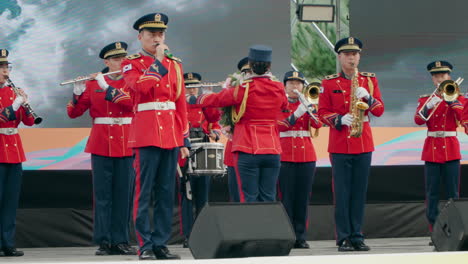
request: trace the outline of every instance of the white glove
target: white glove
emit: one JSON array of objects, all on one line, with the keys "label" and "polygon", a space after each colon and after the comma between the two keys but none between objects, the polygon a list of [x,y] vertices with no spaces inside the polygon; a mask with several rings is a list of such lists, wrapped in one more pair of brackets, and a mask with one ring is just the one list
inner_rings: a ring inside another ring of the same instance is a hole
[{"label": "white glove", "polygon": [[341,124],[343,125],[350,126],[352,123],[354,119],[353,116],[348,113],[349,114],[345,114],[341,119]]},{"label": "white glove", "polygon": [[231,77],[228,77],[225,81],[222,87],[222,89],[226,89],[229,88],[232,80]]},{"label": "white glove", "polygon": [[212,88],[210,87],[205,87],[207,88],[202,88],[202,94],[209,94],[213,93]]},{"label": "white glove", "polygon": [[83,81],[78,82],[74,83],[73,92],[74,94],[79,96],[80,95],[85,91],[86,87],[85,82]]},{"label": "white glove", "polygon": [[107,82],[106,82],[104,77],[102,73],[99,73],[95,78],[95,79],[98,83],[100,87],[104,90],[107,90],[109,86]]},{"label": "white glove", "polygon": [[293,113],[296,118],[296,119],[300,117],[305,114],[308,110],[306,106],[305,105],[301,103],[294,113]]},{"label": "white glove", "polygon": [[25,101],[24,97],[20,96],[16,97],[12,105],[13,110],[16,111],[20,108],[20,107]]},{"label": "white glove", "polygon": [[435,107],[436,105],[442,101],[442,99],[437,96],[433,96],[430,100],[426,105],[427,109],[431,109]]},{"label": "white glove", "polygon": [[358,87],[356,90],[356,97],[358,97],[360,99],[365,98],[367,100],[369,99],[370,95],[368,91],[363,87]]}]

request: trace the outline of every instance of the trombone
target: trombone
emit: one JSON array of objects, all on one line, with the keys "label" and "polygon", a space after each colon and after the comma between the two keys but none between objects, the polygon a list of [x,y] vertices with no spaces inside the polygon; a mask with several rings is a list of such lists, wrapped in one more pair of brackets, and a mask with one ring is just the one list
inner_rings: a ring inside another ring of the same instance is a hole
[{"label": "trombone", "polygon": [[[73,79],[65,81],[61,83],[60,82],[60,86],[62,86],[79,82],[84,81],[92,80],[91,76],[89,75],[86,77],[80,77]],[[108,72],[103,74],[103,76],[105,76],[115,74],[121,73],[120,69],[119,71]]]},{"label": "trombone", "polygon": [[423,120],[427,122],[432,116],[438,107],[439,107],[440,103],[437,104],[432,110],[428,117],[426,118],[423,113],[424,109],[430,100],[435,96],[439,96],[439,94],[441,94],[444,101],[451,102],[456,100],[460,94],[460,85],[464,80],[464,78],[459,77],[456,81],[450,80],[446,80],[439,84],[439,85],[435,90],[429,97],[423,105],[418,112],[418,113]]},{"label": "trombone", "polygon": [[298,97],[299,101],[306,107],[308,112],[313,119],[318,122],[320,121],[314,116],[313,112],[313,108],[309,106],[312,105],[317,105],[318,103],[320,91],[320,83],[316,82],[314,82],[307,85],[307,86],[303,88],[302,92],[300,92],[296,89],[292,91],[298,95]]}]

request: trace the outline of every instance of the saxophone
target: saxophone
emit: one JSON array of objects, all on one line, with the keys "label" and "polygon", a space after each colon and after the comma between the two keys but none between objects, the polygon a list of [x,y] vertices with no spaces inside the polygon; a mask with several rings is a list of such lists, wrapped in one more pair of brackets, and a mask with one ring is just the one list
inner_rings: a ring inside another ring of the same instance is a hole
[{"label": "saxophone", "polygon": [[351,88],[350,109],[349,113],[353,116],[353,121],[350,127],[350,137],[359,137],[362,135],[363,127],[363,120],[365,111],[369,108],[368,104],[364,102],[356,96],[356,90],[359,86],[358,79],[359,75],[357,67],[355,67],[355,73],[351,81]]}]

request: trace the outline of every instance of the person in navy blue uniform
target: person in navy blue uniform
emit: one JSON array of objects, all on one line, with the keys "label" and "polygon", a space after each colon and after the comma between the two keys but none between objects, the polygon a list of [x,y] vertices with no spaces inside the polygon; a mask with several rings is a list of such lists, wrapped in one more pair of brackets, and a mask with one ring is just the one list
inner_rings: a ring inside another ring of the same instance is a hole
[{"label": "person in navy blue uniform", "polygon": [[[219,110],[215,108],[202,108],[195,105],[202,79],[200,73],[190,72],[184,74],[184,80],[186,87],[186,94],[188,115],[188,119],[190,127],[190,139],[191,143],[195,143],[210,142],[210,139],[218,141],[220,137],[220,128],[218,122],[220,115]],[[178,177],[180,190],[179,197],[181,208],[180,212],[182,220],[181,222],[182,226],[181,230],[185,239],[183,243],[184,248],[188,247],[188,239],[194,222],[197,216],[208,201],[209,196],[211,176],[207,175],[187,175],[187,170],[188,166],[187,159],[179,159],[179,163],[182,168],[183,178]],[[189,181],[192,196],[190,200],[187,195],[187,181]]]},{"label": "person in navy blue uniform", "polygon": [[[308,206],[315,172],[316,160],[316,155],[312,140],[311,128],[317,129],[321,127],[321,123],[316,113],[315,107],[311,101],[309,106],[304,105],[298,100],[298,96],[294,91],[303,92],[305,81],[303,74],[297,71],[291,71],[286,73],[283,80],[288,98],[288,109],[283,112],[285,120],[279,123],[280,137],[282,150],[281,159],[281,167],[279,179],[280,198],[287,212],[294,229],[296,236],[295,248],[308,248],[310,247],[306,240],[308,213]],[[311,113],[307,112],[308,108],[310,108]]]}]

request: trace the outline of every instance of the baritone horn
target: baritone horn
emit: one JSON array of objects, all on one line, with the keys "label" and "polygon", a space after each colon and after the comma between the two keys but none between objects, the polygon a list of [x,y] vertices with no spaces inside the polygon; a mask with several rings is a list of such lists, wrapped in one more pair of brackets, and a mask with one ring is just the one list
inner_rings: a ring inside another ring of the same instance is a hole
[{"label": "baritone horn", "polygon": [[436,105],[428,116],[429,117],[425,117],[423,113],[424,109],[429,101],[435,96],[441,96],[445,100],[443,101],[451,102],[456,100],[460,94],[460,85],[464,80],[464,78],[459,77],[456,81],[450,80],[446,80],[439,84],[439,85],[435,90],[429,97],[420,109],[418,113],[423,120],[428,121],[432,116],[438,107],[439,107],[440,103]]}]

